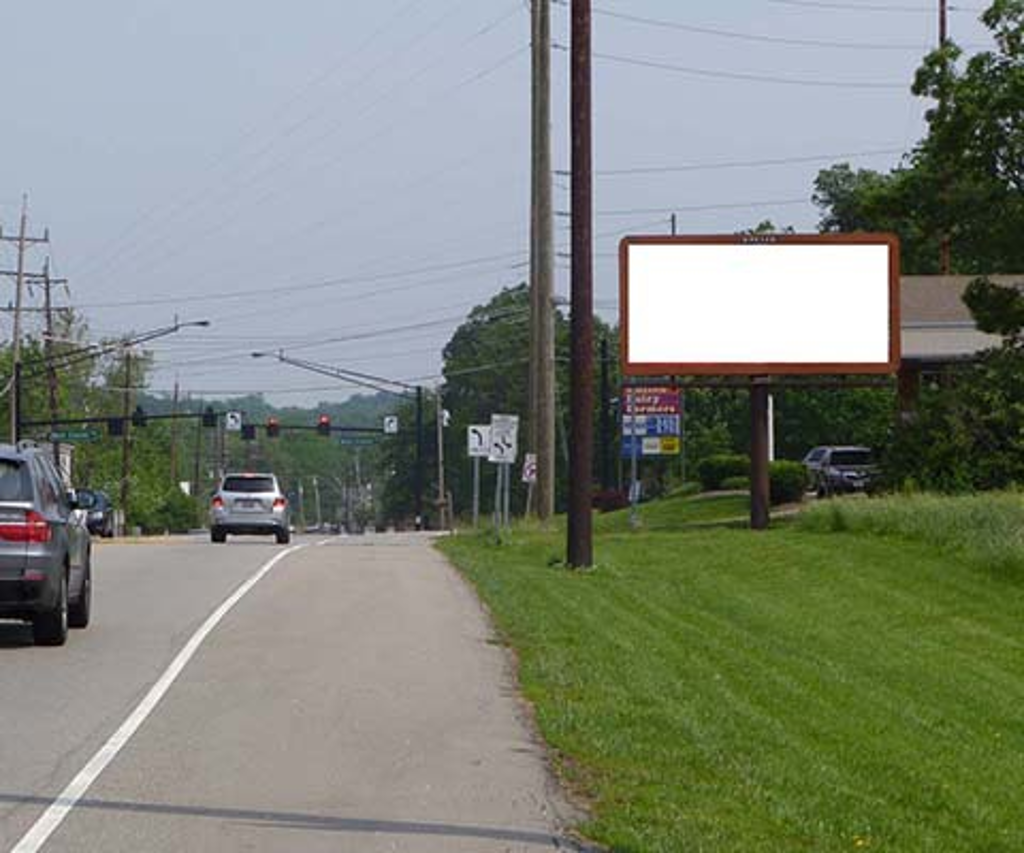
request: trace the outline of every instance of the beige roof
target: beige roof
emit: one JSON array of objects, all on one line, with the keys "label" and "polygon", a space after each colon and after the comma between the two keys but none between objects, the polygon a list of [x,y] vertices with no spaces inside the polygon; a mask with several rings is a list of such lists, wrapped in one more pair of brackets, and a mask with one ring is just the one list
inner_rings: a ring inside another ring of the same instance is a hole
[{"label": "beige roof", "polygon": [[[909,360],[955,360],[969,357],[978,351],[999,344],[999,337],[980,333],[975,327],[969,311],[962,301],[963,290],[976,276],[902,276],[901,281],[901,321],[903,358]],[[1000,275],[989,277],[995,282],[1004,285],[1016,284],[1024,286],[1024,276]]]}]

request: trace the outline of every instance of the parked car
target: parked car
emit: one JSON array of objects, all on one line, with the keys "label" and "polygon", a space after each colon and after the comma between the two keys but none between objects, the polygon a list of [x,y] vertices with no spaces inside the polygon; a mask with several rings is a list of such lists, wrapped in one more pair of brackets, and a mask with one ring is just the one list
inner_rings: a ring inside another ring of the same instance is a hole
[{"label": "parked car", "polygon": [[76,496],[66,491],[48,450],[23,441],[16,446],[0,444],[0,618],[31,622],[35,642],[44,645],[63,645],[69,628],[84,628],[89,624],[91,604],[91,541],[84,513],[91,508],[91,495]]},{"label": "parked car", "polygon": [[91,500],[92,506],[86,513],[87,525],[90,533],[106,538],[113,538],[114,530],[113,505],[110,498],[105,492],[86,489],[82,489],[77,492],[79,503],[84,499]]},{"label": "parked car", "polygon": [[817,483],[819,473],[821,469],[821,461],[829,449],[827,446],[819,446],[811,449],[804,457],[802,461],[807,473],[807,482],[812,485]]},{"label": "parked car", "polygon": [[852,446],[827,447],[819,462],[819,466],[814,482],[816,491],[819,497],[870,491],[877,482],[878,469],[871,449],[866,447]]},{"label": "parked car", "polygon": [[225,543],[228,534],[274,535],[280,545],[290,542],[290,526],[287,500],[280,488],[276,477],[271,473],[229,473],[224,476],[219,488],[212,497],[210,511],[211,541],[215,543]]}]

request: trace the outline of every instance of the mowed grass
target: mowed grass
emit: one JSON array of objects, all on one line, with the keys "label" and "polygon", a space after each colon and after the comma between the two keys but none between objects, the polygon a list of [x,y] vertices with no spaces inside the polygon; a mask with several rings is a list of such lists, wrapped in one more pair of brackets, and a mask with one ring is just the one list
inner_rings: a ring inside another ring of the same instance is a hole
[{"label": "mowed grass", "polygon": [[[740,494],[710,494],[706,495],[673,497],[641,504],[637,507],[638,530],[654,532],[678,530],[686,527],[733,520],[743,520],[749,517],[749,496]],[[595,515],[594,528],[597,533],[617,533],[631,530],[630,518],[632,510],[626,509]]]},{"label": "mowed grass", "polygon": [[505,638],[518,652],[522,686],[569,783],[591,801],[593,818],[581,831],[616,851],[820,851],[845,850],[1024,851],[1024,585],[963,555],[912,538],[808,531],[791,526],[763,534],[727,529],[678,533],[600,535],[596,542],[597,571],[577,574],[552,565],[564,553],[562,535],[518,534],[501,547],[484,536],[457,536],[440,545],[480,590]]}]

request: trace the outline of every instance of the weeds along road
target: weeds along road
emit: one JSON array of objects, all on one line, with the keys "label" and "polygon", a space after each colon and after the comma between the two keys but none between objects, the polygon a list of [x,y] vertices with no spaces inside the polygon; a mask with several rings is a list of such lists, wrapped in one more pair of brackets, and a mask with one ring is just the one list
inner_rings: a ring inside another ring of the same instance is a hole
[{"label": "weeds along road", "polygon": [[94,622],[62,648],[33,648],[27,627],[0,622],[0,851],[348,851],[527,851],[559,849],[559,821],[570,816],[549,777],[515,695],[508,664],[472,594],[422,537],[397,535],[302,540],[292,549],[240,538],[220,547],[192,538],[149,544],[97,544],[94,554]]}]

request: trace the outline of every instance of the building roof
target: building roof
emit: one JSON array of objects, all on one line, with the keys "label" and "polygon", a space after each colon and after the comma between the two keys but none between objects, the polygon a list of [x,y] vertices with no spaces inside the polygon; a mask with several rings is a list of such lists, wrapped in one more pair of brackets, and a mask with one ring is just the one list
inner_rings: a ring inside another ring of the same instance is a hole
[{"label": "building roof", "polygon": [[[931,362],[957,361],[969,358],[979,351],[1000,344],[1000,337],[979,332],[962,298],[965,288],[976,276],[902,276],[901,281],[901,325],[902,353],[904,361]],[[999,284],[1024,286],[1024,275],[994,275],[989,278]]]}]

